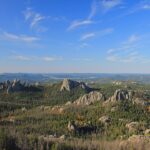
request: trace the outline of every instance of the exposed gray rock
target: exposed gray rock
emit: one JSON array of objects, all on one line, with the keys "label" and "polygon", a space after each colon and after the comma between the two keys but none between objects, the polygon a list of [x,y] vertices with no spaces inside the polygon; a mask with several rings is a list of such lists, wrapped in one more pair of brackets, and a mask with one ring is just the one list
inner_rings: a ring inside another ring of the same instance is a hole
[{"label": "exposed gray rock", "polygon": [[74,102],[74,104],[79,105],[89,105],[94,103],[98,101],[104,100],[104,97],[102,93],[95,91],[93,91],[88,94],[86,94],[82,96]]},{"label": "exposed gray rock", "polygon": [[21,112],[26,112],[28,110],[24,107],[20,109],[23,111]]},{"label": "exposed gray rock", "polygon": [[112,107],[111,110],[111,112],[115,112],[119,109],[116,107]]},{"label": "exposed gray rock", "polygon": [[51,138],[55,138],[55,136],[53,135],[49,135],[48,138],[51,139]]},{"label": "exposed gray rock", "polygon": [[50,110],[54,113],[58,113],[60,114],[64,113],[65,109],[63,106],[55,106]]},{"label": "exposed gray rock", "polygon": [[11,93],[12,91],[13,93],[13,89],[11,85],[7,88],[7,94]]},{"label": "exposed gray rock", "polygon": [[64,105],[68,106],[72,104],[72,103],[73,102],[69,101]]},{"label": "exposed gray rock", "polygon": [[70,91],[75,88],[77,87],[81,87],[83,89],[89,89],[88,85],[87,87],[86,84],[83,82],[79,82],[67,79],[64,79],[60,89],[60,91],[65,91],[63,90]]},{"label": "exposed gray rock", "polygon": [[8,94],[12,92],[18,92],[23,90],[24,89],[24,85],[22,84],[21,84],[20,80],[14,80],[12,83],[9,81],[6,82],[7,92]]},{"label": "exposed gray rock", "polygon": [[76,124],[75,126],[74,122],[69,121],[68,126],[67,126],[69,131],[71,132],[75,132],[76,130]]},{"label": "exposed gray rock", "polygon": [[4,84],[2,83],[0,83],[0,90],[4,90]]},{"label": "exposed gray rock", "polygon": [[126,128],[128,128],[129,132],[133,132],[137,130],[139,127],[139,122],[131,122],[127,124],[126,123]]},{"label": "exposed gray rock", "polygon": [[141,98],[135,98],[133,101],[134,104],[143,105],[144,106],[145,105],[145,101]]},{"label": "exposed gray rock", "polygon": [[103,117],[99,118],[99,121],[102,123],[107,125],[107,124],[111,123],[111,118],[108,116],[101,116]]},{"label": "exposed gray rock", "polygon": [[132,100],[133,96],[133,92],[131,91],[123,90],[119,89],[117,90],[116,90],[113,96],[109,98],[109,101],[113,102],[118,101],[128,100]]},{"label": "exposed gray rock", "polygon": [[[14,92],[18,92],[23,91],[28,89],[32,89],[32,85],[27,84],[26,82],[22,83],[21,82],[20,80],[15,79],[15,80],[11,82],[12,81],[7,80],[6,82],[0,83],[0,90],[6,91],[7,93],[8,94]],[[35,85],[34,87],[36,87]]]},{"label": "exposed gray rock", "polygon": [[15,92],[23,90],[24,86],[23,88],[23,84],[20,83],[20,80],[14,80],[14,82],[12,84],[13,91],[15,91]]},{"label": "exposed gray rock", "polygon": [[66,139],[66,136],[65,135],[61,135],[59,138],[59,139],[64,140]]},{"label": "exposed gray rock", "polygon": [[150,137],[150,129],[146,129],[144,132],[145,135],[149,135]]}]

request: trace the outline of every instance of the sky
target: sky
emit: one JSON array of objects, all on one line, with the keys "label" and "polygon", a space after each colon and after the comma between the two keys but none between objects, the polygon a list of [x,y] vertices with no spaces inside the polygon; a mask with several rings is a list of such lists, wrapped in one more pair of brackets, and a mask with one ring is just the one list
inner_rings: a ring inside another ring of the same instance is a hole
[{"label": "sky", "polygon": [[77,73],[150,73],[150,0],[0,0],[0,73]]}]

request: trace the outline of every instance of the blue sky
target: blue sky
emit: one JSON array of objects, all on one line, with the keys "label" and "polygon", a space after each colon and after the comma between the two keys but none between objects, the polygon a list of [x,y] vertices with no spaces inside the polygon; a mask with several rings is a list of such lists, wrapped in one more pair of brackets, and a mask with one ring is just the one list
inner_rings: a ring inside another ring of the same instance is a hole
[{"label": "blue sky", "polygon": [[44,73],[90,73],[150,73],[150,13],[150,0],[78,0],[4,0],[0,0],[0,73],[9,72],[21,72]]}]

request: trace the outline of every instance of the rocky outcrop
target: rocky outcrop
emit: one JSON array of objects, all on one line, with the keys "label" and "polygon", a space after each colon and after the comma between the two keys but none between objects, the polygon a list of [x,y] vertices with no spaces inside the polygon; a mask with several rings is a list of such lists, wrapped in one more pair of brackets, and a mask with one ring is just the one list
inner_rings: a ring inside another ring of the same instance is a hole
[{"label": "rocky outcrop", "polygon": [[66,139],[66,135],[61,135],[59,138],[59,139],[64,140]]},{"label": "rocky outcrop", "polygon": [[76,126],[74,122],[72,121],[73,122],[69,121],[68,125],[67,128],[68,126],[68,131],[73,132],[75,132],[77,127]]},{"label": "rocky outcrop", "polygon": [[11,84],[10,82],[6,84],[8,85],[7,92],[8,94],[12,92],[18,92],[24,90],[25,86],[19,81],[21,80],[14,80]]},{"label": "rocky outcrop", "polygon": [[0,83],[0,91],[4,89],[4,84],[2,83]]},{"label": "rocky outcrop", "polygon": [[74,102],[74,104],[79,105],[89,105],[95,103],[95,102],[104,100],[104,97],[102,93],[95,91],[93,91],[88,94],[86,94],[82,96]]},{"label": "rocky outcrop", "polygon": [[52,141],[50,142],[55,141],[55,142],[58,141],[60,142],[60,140],[65,140],[66,139],[66,135],[57,136],[56,134],[52,135],[42,135],[38,137],[39,140],[43,140],[47,142],[48,141]]},{"label": "rocky outcrop", "polygon": [[28,91],[39,91],[39,88],[37,86],[29,84],[30,83],[24,82],[23,83],[19,80],[14,79],[16,80],[12,81],[7,80],[6,82],[1,82],[0,85],[0,91],[6,91],[7,93],[7,94],[15,92]]},{"label": "rocky outcrop", "polygon": [[51,110],[52,113],[59,114],[63,114],[65,110],[66,109],[62,106],[54,106]]},{"label": "rocky outcrop", "polygon": [[108,116],[101,116],[103,117],[99,118],[99,121],[104,124],[107,125],[111,123],[111,118]]},{"label": "rocky outcrop", "polygon": [[117,90],[116,90],[113,96],[109,98],[109,101],[113,102],[120,101],[128,100],[132,100],[133,96],[133,92],[131,91],[123,90],[119,89]]},{"label": "rocky outcrop", "polygon": [[126,123],[126,128],[128,128],[129,132],[133,132],[137,131],[140,125],[138,122],[131,122],[127,124]]},{"label": "rocky outcrop", "polygon": [[122,85],[124,83],[121,81],[113,81],[112,84],[115,85]]},{"label": "rocky outcrop", "polygon": [[94,132],[96,131],[96,126],[92,126],[91,124],[87,124],[87,123],[82,124],[72,121],[73,122],[69,121],[68,126],[68,131],[79,135],[81,134],[81,135]]},{"label": "rocky outcrop", "polygon": [[145,135],[149,135],[150,137],[150,129],[146,129],[144,132]]},{"label": "rocky outcrop", "polygon": [[141,98],[137,98],[133,99],[133,104],[141,105],[144,106],[145,105],[145,101]]},{"label": "rocky outcrop", "polygon": [[75,88],[78,87],[82,88],[83,89],[87,89],[85,90],[91,89],[83,82],[79,82],[67,79],[64,79],[60,89],[60,91],[66,91],[64,90],[69,91],[70,91]]},{"label": "rocky outcrop", "polygon": [[69,101],[68,102],[67,101],[65,105],[68,106],[72,104],[72,103],[73,102]]}]

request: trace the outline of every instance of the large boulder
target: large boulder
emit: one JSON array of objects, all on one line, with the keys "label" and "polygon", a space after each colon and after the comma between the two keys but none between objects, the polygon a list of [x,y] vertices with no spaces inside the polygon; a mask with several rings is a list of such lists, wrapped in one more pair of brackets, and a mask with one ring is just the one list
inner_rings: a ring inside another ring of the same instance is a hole
[{"label": "large boulder", "polygon": [[67,79],[64,79],[60,89],[60,91],[62,91],[67,90],[65,91],[70,91],[75,88],[77,87],[81,87],[83,89],[89,89],[89,87],[83,82],[79,82]]},{"label": "large boulder", "polygon": [[86,94],[82,96],[74,102],[74,104],[79,105],[89,105],[94,103],[98,101],[104,100],[104,97],[102,93],[95,91],[93,91],[88,94]]}]

